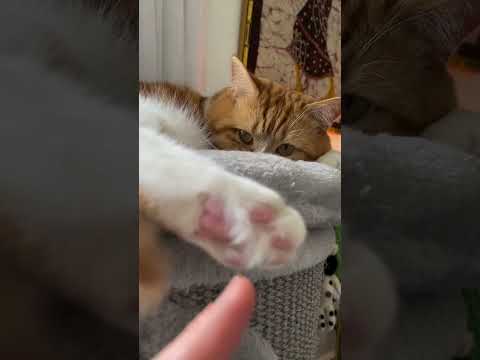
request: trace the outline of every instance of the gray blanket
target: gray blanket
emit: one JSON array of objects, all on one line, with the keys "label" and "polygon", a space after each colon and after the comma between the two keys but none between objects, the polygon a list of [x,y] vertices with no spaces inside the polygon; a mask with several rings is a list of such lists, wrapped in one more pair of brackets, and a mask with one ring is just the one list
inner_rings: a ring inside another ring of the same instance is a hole
[{"label": "gray blanket", "polygon": [[243,152],[203,151],[203,154],[211,158],[233,173],[251,178],[281,193],[289,203],[301,212],[308,227],[312,229],[325,226],[327,224],[340,224],[340,191],[341,187],[340,180],[340,172],[332,167],[317,162],[291,161],[274,155]]},{"label": "gray blanket", "polygon": [[[480,237],[480,159],[447,145],[437,144],[421,138],[395,137],[385,135],[369,136],[344,128],[342,132],[344,143],[342,175],[342,231],[344,239],[342,275],[343,285],[348,290],[342,301],[344,358],[412,360],[427,359],[451,359],[465,341],[465,312],[460,290],[465,287],[478,287],[480,283],[480,248],[478,244]],[[371,349],[384,352],[372,355]],[[362,336],[360,347],[358,333]],[[387,271],[377,263],[383,263]],[[378,342],[383,341],[383,348]]]},{"label": "gray blanket", "polygon": [[[321,291],[323,260],[335,250],[335,235],[333,226],[340,223],[341,211],[341,187],[340,170],[321,163],[299,161],[295,162],[271,155],[239,152],[205,151],[204,154],[234,173],[249,177],[280,192],[289,204],[299,210],[305,220],[309,233],[297,261],[289,266],[275,272],[253,271],[245,274],[257,284],[257,291],[263,287],[268,292],[274,291],[278,284],[276,279],[291,275],[291,281],[286,285],[280,285],[281,295],[292,298],[279,301],[288,302],[297,295],[301,298],[301,285],[302,281],[309,287],[308,291]],[[168,243],[176,255],[173,284],[174,289],[182,291],[189,289],[190,293],[197,291],[199,286],[216,287],[220,286],[230,279],[234,272],[219,265],[198,249],[184,242],[168,239]],[[176,335],[201,308],[202,300],[196,306],[188,307],[171,298],[160,309],[158,314],[142,324],[140,342],[141,354],[143,358],[149,358]],[[235,359],[276,359],[272,346],[258,331],[251,330],[244,338],[241,350]],[[319,336],[311,333],[302,340],[309,342],[307,348],[296,340],[290,343],[289,334],[285,334],[285,339],[275,345],[287,351],[296,347],[309,353],[296,359],[310,359],[310,355],[317,351]],[[320,311],[320,303],[311,303],[311,317],[304,319],[308,324],[298,324],[311,332],[310,327],[319,326],[315,321],[316,312]],[[272,308],[267,321],[280,321],[277,313]],[[321,295],[314,296],[310,293],[306,298],[321,302]],[[306,306],[297,302],[290,304],[292,311],[296,312],[295,306]],[[307,313],[305,309],[297,313]]]},{"label": "gray blanket", "polygon": [[427,292],[434,290],[444,291],[449,288],[460,288],[477,284],[480,277],[479,249],[480,229],[478,218],[480,211],[480,159],[449,146],[434,143],[422,138],[395,137],[384,135],[370,137],[345,128],[343,134],[347,148],[357,150],[344,152],[343,183],[343,203],[344,209],[343,224],[345,236],[353,241],[360,238],[379,254],[389,266],[404,291],[418,291],[422,289]]}]

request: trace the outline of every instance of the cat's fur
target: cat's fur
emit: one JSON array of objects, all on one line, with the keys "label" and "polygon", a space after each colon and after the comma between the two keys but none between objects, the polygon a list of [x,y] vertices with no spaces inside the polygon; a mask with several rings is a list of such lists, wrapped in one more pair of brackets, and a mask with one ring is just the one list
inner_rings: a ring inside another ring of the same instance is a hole
[{"label": "cat's fur", "polygon": [[[217,104],[215,98],[206,100],[190,89],[163,84],[155,85],[143,84],[139,91],[139,184],[141,196],[140,212],[149,221],[200,247],[224,265],[244,269],[255,267],[273,267],[281,265],[293,259],[298,248],[304,240],[306,229],[300,215],[286,205],[278,194],[250,180],[236,176],[224,170],[210,160],[195,153],[195,149],[209,148],[216,131],[208,126],[209,113],[213,107],[225,107],[225,103]],[[231,111],[255,99],[250,76],[235,57],[232,64]],[[156,282],[147,282],[140,281],[140,307],[142,314],[161,300],[162,293],[157,290],[165,286]],[[140,259],[140,274],[153,272],[149,264],[162,262],[162,253],[146,253]],[[140,238],[141,245],[152,247],[155,241],[151,234]],[[333,111],[331,116],[326,109],[324,114],[316,114],[315,118],[335,118]],[[164,282],[163,269],[158,269],[159,274],[149,276]],[[330,102],[324,105],[325,109],[333,108]]]},{"label": "cat's fur", "polygon": [[342,64],[343,122],[368,133],[386,132],[397,135],[418,135],[428,126],[453,109],[456,102],[452,81],[447,71],[446,63],[449,56],[461,40],[463,28],[463,22],[468,6],[468,0],[380,0],[376,1],[354,0],[343,0],[342,5]]},{"label": "cat's fur", "polygon": [[[0,209],[0,275],[2,279],[0,353],[3,357],[20,358],[78,359],[135,358],[138,354],[138,252],[154,257],[154,243],[137,243],[137,237],[153,239],[154,227],[141,216],[140,235],[137,220],[138,201],[137,144],[131,139],[138,129],[138,55],[135,31],[126,31],[123,24],[132,22],[129,16],[122,19],[117,16],[122,12],[116,1],[102,1],[101,14],[74,1],[50,0],[46,1],[21,0],[2,5],[0,23],[5,26],[0,37],[2,119],[0,123],[1,148]],[[305,236],[305,228],[299,215],[285,205],[277,194],[253,182],[233,176],[201,158],[191,157],[191,152],[168,139],[163,139],[172,154],[168,154],[153,135],[150,143],[141,142],[142,163],[140,177],[147,204],[142,214],[156,220],[160,217],[155,208],[174,210],[170,199],[157,204],[158,189],[171,191],[173,184],[180,195],[182,182],[187,195],[176,199],[184,212],[176,214],[176,219],[165,219],[165,227],[188,235],[195,224],[196,205],[200,206],[199,191],[213,189],[230,211],[224,216],[235,225],[231,232],[239,242],[248,245],[238,251],[255,252],[248,265],[287,261]],[[147,272],[141,272],[142,283],[153,284],[160,293],[165,282],[151,275],[167,277],[162,263],[153,262]],[[157,164],[190,167],[193,182],[175,172],[162,173]],[[277,251],[268,251],[270,235],[275,234],[288,236],[289,243],[276,239]],[[222,246],[212,247],[207,250],[220,258]],[[218,210],[220,201],[211,201],[214,210]],[[258,203],[266,205],[255,208]]]},{"label": "cat's fur", "polygon": [[[286,88],[269,80],[249,74],[241,62],[235,56],[232,60],[232,86],[223,89],[210,97],[203,97],[191,89],[162,83],[141,83],[141,93],[149,102],[168,99],[177,107],[189,107],[196,117],[199,124],[192,127],[193,123],[185,124],[185,128],[181,128],[182,137],[188,137],[189,142],[196,141],[194,148],[207,146],[203,132],[199,134],[198,125],[208,132],[208,143],[218,149],[274,153],[295,160],[315,161],[331,149],[331,145],[327,130],[340,116],[340,98],[335,98],[321,101],[304,94]],[[282,151],[282,144],[285,151],[290,146],[290,153]],[[168,122],[177,123],[173,118]],[[170,134],[174,137],[180,134]]]},{"label": "cat's fur", "polygon": [[[240,61],[234,58],[233,63],[233,82],[239,82],[243,84],[245,94],[244,99],[239,99],[238,95],[230,88],[223,89],[206,101],[205,108],[208,129],[210,130],[212,143],[218,148],[223,149],[274,153],[295,160],[315,161],[331,149],[331,144],[327,131],[340,115],[340,99],[336,98],[320,101],[309,96],[286,88],[267,79],[254,76],[247,73]],[[251,143],[243,141],[238,130],[246,132]],[[282,149],[286,146],[292,147],[286,154]]]},{"label": "cat's fur", "polygon": [[[204,97],[190,88],[163,83],[141,83],[139,101],[140,140],[140,185],[142,201],[140,211],[150,220],[203,248],[218,260],[227,265],[248,268],[253,266],[278,265],[291,259],[297,247],[303,240],[305,229],[296,212],[285,207],[278,195],[250,181],[236,177],[224,171],[210,161],[195,154],[191,149],[203,149],[213,147],[225,150],[239,150],[278,153],[278,149],[283,143],[294,147],[290,154],[280,154],[295,160],[316,160],[332,148],[326,131],[340,115],[340,102],[338,98],[320,101],[251,75],[237,58],[232,57],[232,86],[221,90],[210,98]],[[201,219],[207,197],[220,198],[225,205],[224,210],[230,229],[226,230],[230,240],[221,246],[194,234],[202,224]],[[165,269],[157,269],[159,275],[150,275],[150,278],[157,278],[159,282],[140,282],[140,305],[142,313],[161,300],[166,279],[161,273]],[[269,221],[273,226],[272,230],[262,231],[262,225],[248,220],[248,212],[261,205],[274,209],[279,219]],[[153,264],[162,263],[162,254],[145,253],[140,258],[140,275],[154,272]],[[284,252],[273,245],[279,235],[283,238],[290,238],[292,245],[284,244]],[[151,248],[155,242],[152,236],[140,236],[140,248],[146,247]],[[245,247],[241,255],[243,264],[238,264],[240,251],[236,253],[235,265],[230,259],[233,248]],[[252,142],[245,143],[239,134],[240,130],[247,133]]]},{"label": "cat's fur", "polygon": [[[342,5],[342,78],[343,120],[345,124],[368,134],[389,133],[393,135],[419,135],[433,123],[432,131],[427,131],[435,142],[436,122],[455,108],[456,102],[452,81],[447,72],[447,58],[461,40],[466,1],[446,0],[343,0]],[[391,261],[381,256],[382,252],[392,254],[406,252],[401,243],[385,238],[375,242],[381,232],[377,219],[367,222],[351,215],[356,204],[346,199],[344,217],[346,233],[343,276],[344,288],[350,289],[351,297],[344,296],[342,304],[343,334],[342,340],[343,358],[356,360],[394,358],[425,359],[451,359],[463,347],[462,338],[466,329],[462,302],[458,289],[448,294],[435,290],[427,284],[415,287],[415,278],[401,273],[391,274]],[[381,206],[394,209],[396,205],[378,194],[387,190],[367,186],[359,191],[355,185],[356,177],[374,176],[353,160],[345,166],[351,171],[345,187],[358,190],[366,199],[375,195],[387,203]],[[353,138],[353,131],[343,137],[347,158],[358,159],[361,150],[369,147]],[[370,204],[371,208],[363,206],[358,210],[365,214],[382,210],[375,204]],[[371,151],[385,151],[388,147],[372,147]],[[385,224],[395,223],[395,218],[391,215]],[[404,172],[402,180],[406,182],[411,174]],[[362,233],[350,229],[359,227],[367,229]],[[400,285],[410,284],[407,292]],[[429,276],[435,276],[434,271],[429,267]],[[362,141],[367,142],[369,137],[359,137]],[[418,239],[412,234],[409,238]]]}]

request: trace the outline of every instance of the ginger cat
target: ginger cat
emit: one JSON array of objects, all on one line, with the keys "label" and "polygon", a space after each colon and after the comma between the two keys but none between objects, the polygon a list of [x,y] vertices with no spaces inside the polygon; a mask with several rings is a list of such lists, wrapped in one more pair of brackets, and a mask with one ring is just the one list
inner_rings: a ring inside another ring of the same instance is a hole
[{"label": "ginger cat", "polygon": [[338,98],[322,101],[286,89],[272,82],[251,76],[235,56],[232,60],[232,84],[208,99],[190,89],[169,84],[140,84],[139,108],[140,144],[139,180],[140,192],[140,287],[140,314],[159,303],[168,288],[168,268],[165,254],[157,246],[155,238],[155,224],[175,233],[181,238],[199,246],[224,265],[244,269],[277,266],[292,260],[305,235],[305,226],[299,214],[285,204],[278,194],[252,181],[230,174],[209,160],[197,155],[193,150],[213,147],[228,150],[238,150],[274,153],[295,160],[315,160],[332,148],[326,131],[340,114],[340,102]]},{"label": "ginger cat", "polygon": [[168,268],[165,254],[156,240],[155,230],[161,228],[175,233],[179,238],[199,246],[223,265],[239,269],[248,269],[256,267],[271,268],[291,261],[305,238],[306,228],[299,213],[288,206],[277,193],[253,181],[229,173],[208,159],[196,154],[194,150],[215,147],[223,149],[269,152],[296,160],[315,160],[331,148],[326,130],[338,116],[340,109],[340,99],[320,101],[283,88],[266,80],[251,77],[238,59],[232,58],[232,85],[210,98],[205,98],[187,88],[164,84],[141,84],[139,99],[139,120],[140,254],[140,310],[141,314],[158,305],[168,288]]},{"label": "ginger cat", "polygon": [[[189,88],[162,83],[141,83],[141,101],[155,108],[155,103],[169,101],[173,106],[190,108],[197,121],[185,123],[181,133],[169,134],[175,137],[179,135],[188,137],[188,141],[195,141],[195,145],[214,147],[219,149],[273,153],[294,160],[314,161],[333,148],[327,131],[340,115],[341,105],[340,97],[320,101],[309,96],[286,88],[267,79],[254,76],[248,72],[239,59],[232,57],[232,86],[223,89],[210,97],[204,97]],[[199,127],[204,130],[199,135]]]}]

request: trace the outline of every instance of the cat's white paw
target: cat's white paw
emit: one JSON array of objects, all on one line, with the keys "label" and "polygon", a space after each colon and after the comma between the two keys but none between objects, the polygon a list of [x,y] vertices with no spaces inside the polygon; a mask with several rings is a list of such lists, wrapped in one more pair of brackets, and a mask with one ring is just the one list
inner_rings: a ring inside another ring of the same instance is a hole
[{"label": "cat's white paw", "polygon": [[201,194],[201,209],[195,229],[190,239],[205,250],[217,260],[227,266],[239,269],[250,269],[255,267],[272,268],[285,264],[293,260],[306,235],[306,227],[299,213],[286,205],[281,197],[273,191],[250,180],[232,176],[222,177],[218,185],[208,192]]}]

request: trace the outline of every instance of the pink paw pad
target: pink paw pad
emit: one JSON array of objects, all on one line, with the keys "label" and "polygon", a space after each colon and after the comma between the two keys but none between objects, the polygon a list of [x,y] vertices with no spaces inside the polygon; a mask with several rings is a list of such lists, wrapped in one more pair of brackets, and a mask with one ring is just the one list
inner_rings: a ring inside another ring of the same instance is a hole
[{"label": "pink paw pad", "polygon": [[290,240],[280,236],[275,236],[272,240],[272,244],[271,242],[272,247],[278,250],[285,251],[289,251],[294,250],[295,246]]},{"label": "pink paw pad", "polygon": [[208,197],[205,202],[202,213],[199,220],[199,229],[197,232],[197,236],[222,243],[227,243],[231,241],[228,234],[229,230],[229,227],[226,222],[224,212],[224,205],[222,200],[211,197]]},{"label": "pink paw pad", "polygon": [[266,205],[261,205],[256,207],[250,211],[250,219],[253,223],[262,224],[268,224],[273,221],[274,217],[274,209]]},{"label": "pink paw pad", "polygon": [[229,266],[240,269],[244,268],[246,259],[245,258],[242,254],[237,252],[231,251],[232,252],[228,252],[224,259],[224,262]]},{"label": "pink paw pad", "polygon": [[271,259],[270,264],[270,265],[274,266],[278,266],[283,265],[288,262],[289,258],[289,255],[288,257],[285,253],[283,254],[278,254]]}]

